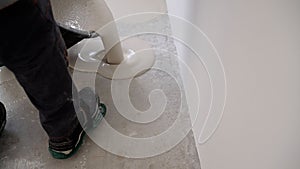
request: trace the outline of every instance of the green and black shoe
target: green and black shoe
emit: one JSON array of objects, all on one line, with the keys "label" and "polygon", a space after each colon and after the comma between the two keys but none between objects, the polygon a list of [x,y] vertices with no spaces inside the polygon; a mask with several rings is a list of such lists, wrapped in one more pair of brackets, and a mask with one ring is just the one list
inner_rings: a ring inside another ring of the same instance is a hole
[{"label": "green and black shoe", "polygon": [[[102,103],[100,101],[99,97],[89,88],[83,88],[79,93],[79,98],[77,98],[79,102],[79,110],[77,110],[77,115],[78,119],[81,124],[81,126],[76,129],[74,133],[74,144],[75,145],[70,148],[64,149],[52,149],[50,144],[48,149],[50,153],[54,158],[59,159],[65,159],[70,157],[74,155],[82,144],[84,137],[86,133],[84,132],[95,128],[96,128],[106,114],[106,106]],[[64,143],[59,142],[61,143],[55,143],[55,145],[59,144],[63,145]]]},{"label": "green and black shoe", "polygon": [[76,143],[72,148],[63,150],[64,149],[56,150],[54,149],[49,146],[49,148],[48,149],[53,158],[58,159],[66,159],[73,156],[78,150],[80,147],[82,145],[85,134],[84,130],[81,130],[81,131],[78,136],[76,142]]},{"label": "green and black shoe", "polygon": [[79,112],[77,109],[77,117],[85,131],[96,128],[106,114],[106,107],[102,102],[101,104],[100,99],[98,95],[90,88],[86,87],[79,92]]}]

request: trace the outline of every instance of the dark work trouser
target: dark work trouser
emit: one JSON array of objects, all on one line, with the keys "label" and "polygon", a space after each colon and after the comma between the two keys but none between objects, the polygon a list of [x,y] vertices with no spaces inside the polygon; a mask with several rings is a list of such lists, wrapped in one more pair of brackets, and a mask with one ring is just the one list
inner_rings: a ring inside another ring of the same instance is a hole
[{"label": "dark work trouser", "polygon": [[82,129],[79,123],[73,106],[72,95],[72,80],[68,72],[66,59],[67,54],[65,45],[58,28],[54,20],[49,0],[18,0],[15,4],[0,10],[0,61],[13,72],[29,98],[34,105],[39,110],[40,120],[42,125],[49,137],[49,147],[59,150],[65,150],[71,148],[74,144],[75,138]]}]

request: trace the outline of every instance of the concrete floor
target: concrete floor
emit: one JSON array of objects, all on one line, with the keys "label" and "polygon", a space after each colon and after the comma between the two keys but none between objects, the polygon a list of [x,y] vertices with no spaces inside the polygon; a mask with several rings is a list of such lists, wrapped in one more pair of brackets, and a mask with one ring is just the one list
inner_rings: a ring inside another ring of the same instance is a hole
[{"label": "concrete floor", "polygon": [[[54,169],[74,168],[99,169],[157,169],[200,169],[200,164],[192,131],[190,131],[182,141],[170,150],[159,155],[152,157],[136,159],[119,156],[111,153],[100,147],[87,137],[76,155],[69,159],[65,160],[56,160],[51,157],[47,150],[47,137],[39,122],[38,112],[32,105],[26,96],[23,90],[16,81],[4,67],[0,73],[0,92],[1,100],[6,106],[8,113],[8,122],[3,134],[0,139],[0,168],[19,169],[33,169],[37,168]],[[165,131],[168,127],[174,123],[179,112],[180,105],[184,107],[185,120],[189,118],[184,96],[180,79],[178,64],[174,56],[176,49],[172,39],[167,36],[148,34],[136,36],[150,43],[152,47],[160,49],[155,52],[156,60],[155,67],[163,70],[153,69],[133,80],[130,85],[129,94],[133,105],[140,110],[144,110],[149,107],[148,94],[155,89],[161,89],[165,93],[167,100],[166,108],[161,116],[153,122],[145,124],[140,124],[131,122],[119,114],[112,100],[110,89],[111,85],[111,80],[106,79],[97,75],[95,80],[96,84],[96,89],[102,100],[108,107],[108,113],[105,119],[117,131],[125,135],[138,138],[143,138],[153,136]],[[164,31],[170,32],[169,24],[162,24],[166,18],[161,18],[152,21],[146,26],[153,25],[161,25]],[[119,25],[121,36],[126,34],[134,29],[136,30],[140,27],[124,24]],[[83,86],[86,81],[84,79],[76,85]],[[86,73],[76,72],[85,77]],[[163,52],[166,50],[170,52]]]}]

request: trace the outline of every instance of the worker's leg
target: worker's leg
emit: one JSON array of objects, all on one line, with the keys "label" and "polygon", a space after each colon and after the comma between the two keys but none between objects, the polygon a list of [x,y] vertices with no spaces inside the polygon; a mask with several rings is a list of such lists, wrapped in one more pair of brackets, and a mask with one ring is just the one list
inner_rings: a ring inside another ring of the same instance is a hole
[{"label": "worker's leg", "polygon": [[66,54],[66,48],[53,18],[50,4],[48,0],[21,0],[4,9],[0,10],[0,19],[1,23],[0,30],[1,35],[0,42],[1,47],[0,52],[1,59],[5,65],[12,71],[30,99],[39,111],[41,123],[49,137],[49,147],[58,150],[67,150],[74,147],[82,130],[77,119],[72,100],[72,81],[66,67],[67,67],[64,57]]},{"label": "worker's leg", "polygon": [[1,135],[1,134],[5,126],[6,122],[6,111],[4,106],[0,101],[0,137]]}]

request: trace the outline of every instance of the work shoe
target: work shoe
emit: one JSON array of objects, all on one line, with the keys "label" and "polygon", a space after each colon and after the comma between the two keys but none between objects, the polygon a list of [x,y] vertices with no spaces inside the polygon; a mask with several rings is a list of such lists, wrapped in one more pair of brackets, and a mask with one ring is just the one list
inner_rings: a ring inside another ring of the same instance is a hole
[{"label": "work shoe", "polygon": [[6,111],[4,106],[0,101],[0,135],[4,129],[6,122]]},{"label": "work shoe", "polygon": [[[74,155],[82,144],[85,135],[85,131],[90,130],[97,127],[100,122],[106,114],[106,106],[102,103],[100,103],[100,100],[98,96],[89,88],[84,88],[79,92],[79,96],[80,97],[76,98],[79,102],[79,106],[75,106],[76,111],[79,122],[81,123],[74,132],[74,144],[75,145],[70,148],[57,150],[52,149],[50,145],[48,149],[53,158],[60,159],[66,159]],[[61,143],[55,143],[55,145],[59,144],[63,145],[64,143],[59,142]],[[78,103],[77,101],[75,104]]]},{"label": "work shoe", "polygon": [[78,94],[79,94],[79,110],[76,110],[78,119],[82,126],[86,131],[97,127],[103,118],[106,114],[106,107],[102,102],[101,104],[99,96],[91,89],[92,88],[87,87],[81,90]]},{"label": "work shoe", "polygon": [[[74,146],[72,146],[68,148],[61,148],[58,150],[53,149],[51,145],[51,143],[49,143],[49,147],[48,150],[52,156],[53,158],[58,159],[66,159],[72,156],[77,152],[79,148],[82,144],[85,134],[84,130],[82,129],[80,125],[79,125],[75,131],[74,130],[75,135],[73,139]],[[61,143],[55,143],[55,145],[60,144],[63,146],[64,142],[59,142]],[[67,142],[68,144],[70,143],[68,142]]]}]

